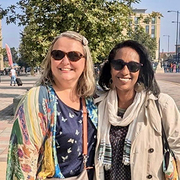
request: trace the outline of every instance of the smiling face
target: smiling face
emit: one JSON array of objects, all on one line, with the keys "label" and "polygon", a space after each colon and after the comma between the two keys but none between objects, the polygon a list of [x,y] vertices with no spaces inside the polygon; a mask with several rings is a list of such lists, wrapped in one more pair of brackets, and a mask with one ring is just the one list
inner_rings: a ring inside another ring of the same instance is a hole
[{"label": "smiling face", "polygon": [[[116,87],[118,92],[127,93],[134,93],[134,87],[138,79],[139,75],[139,71],[135,72],[130,72],[127,66],[126,64],[122,70],[115,70],[111,65],[111,73],[113,84]],[[138,53],[133,49],[129,47],[124,47],[120,49],[118,49],[116,54],[114,58],[114,60],[121,59],[125,62],[127,63],[131,61],[133,61],[139,63],[140,63],[140,58]]]},{"label": "smiling face", "polygon": [[[77,82],[83,71],[85,66],[85,58],[83,57],[79,60],[75,62],[70,61],[67,56],[66,54],[61,60],[54,60],[52,56],[51,59],[51,68],[53,76],[53,79],[56,85],[59,86],[65,87],[69,86],[74,87],[77,85]],[[71,51],[75,51],[80,52],[83,56],[84,54],[83,50],[83,46],[79,41],[66,37],[60,37],[55,43],[52,49],[53,50],[60,50],[66,53],[70,52]]]}]

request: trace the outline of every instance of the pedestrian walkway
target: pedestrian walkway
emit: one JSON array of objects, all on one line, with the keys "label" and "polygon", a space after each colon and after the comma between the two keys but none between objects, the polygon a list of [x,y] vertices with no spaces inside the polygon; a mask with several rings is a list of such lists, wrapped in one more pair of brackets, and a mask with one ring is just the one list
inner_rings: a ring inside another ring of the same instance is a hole
[{"label": "pedestrian walkway", "polygon": [[22,78],[23,85],[21,86],[10,86],[10,77],[8,76],[1,76],[0,89],[0,180],[5,180],[6,163],[7,157],[8,147],[10,135],[13,123],[13,99],[18,96],[21,95],[25,94],[29,89],[35,85],[35,83],[39,77],[40,76],[33,76],[30,75],[26,76],[20,76],[21,80]]},{"label": "pedestrian walkway", "polygon": [[162,81],[162,80],[160,81],[159,79],[158,83],[160,87],[161,92],[169,94],[175,101],[178,108],[180,111],[180,84],[172,82]]},{"label": "pedestrian walkway", "polygon": [[[9,140],[11,130],[13,122],[13,107],[12,102],[13,104],[13,98],[26,93],[29,88],[33,87],[36,81],[39,77],[37,76],[25,76],[21,77],[21,78],[23,82],[23,86],[17,87],[19,86],[10,86],[10,81],[8,76],[3,76],[1,77],[0,88],[0,168],[0,178],[1,180],[5,180],[6,163]],[[179,110],[180,110],[180,100],[179,96],[180,92],[180,84],[172,83],[164,81],[159,80],[158,83],[162,92],[169,94],[175,101],[177,105]]]}]

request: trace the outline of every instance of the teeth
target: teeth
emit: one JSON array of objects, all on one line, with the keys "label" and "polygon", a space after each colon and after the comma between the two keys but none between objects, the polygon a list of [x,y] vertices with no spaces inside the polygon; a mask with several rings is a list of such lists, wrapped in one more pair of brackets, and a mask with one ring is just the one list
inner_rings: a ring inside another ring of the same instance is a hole
[{"label": "teeth", "polygon": [[125,80],[129,80],[129,78],[120,78],[118,79]]},{"label": "teeth", "polygon": [[129,81],[129,77],[128,79],[126,78],[118,78],[122,81],[126,81],[125,82]]},{"label": "teeth", "polygon": [[72,69],[66,68],[60,68],[61,70],[66,71],[70,71]]}]

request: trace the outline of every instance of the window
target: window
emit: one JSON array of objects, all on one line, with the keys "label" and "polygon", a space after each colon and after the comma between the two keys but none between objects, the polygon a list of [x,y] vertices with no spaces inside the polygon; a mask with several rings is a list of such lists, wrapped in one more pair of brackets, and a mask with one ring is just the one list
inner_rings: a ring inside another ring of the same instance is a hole
[{"label": "window", "polygon": [[155,25],[152,25],[151,28],[151,37],[154,38],[155,38]]},{"label": "window", "polygon": [[134,23],[137,24],[138,24],[138,19],[139,21],[138,17],[134,17]]},{"label": "window", "polygon": [[149,34],[149,25],[146,25],[145,28],[146,33]]},{"label": "window", "polygon": [[150,23],[155,24],[156,24],[156,19],[154,18],[152,18],[152,22]]}]

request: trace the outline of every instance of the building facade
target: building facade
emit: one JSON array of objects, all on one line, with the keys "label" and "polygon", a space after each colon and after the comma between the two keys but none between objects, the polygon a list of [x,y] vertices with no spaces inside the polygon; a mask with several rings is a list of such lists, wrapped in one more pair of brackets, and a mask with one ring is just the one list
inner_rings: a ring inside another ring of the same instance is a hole
[{"label": "building facade", "polygon": [[156,41],[157,47],[154,61],[159,61],[160,57],[160,17],[156,16],[157,17],[153,17],[146,23],[145,24],[144,19],[148,18],[150,14],[148,13],[146,13],[146,9],[133,9],[134,14],[135,13],[133,17],[132,15],[132,21],[134,26],[139,25],[140,25],[144,28],[146,33],[148,33],[151,37],[152,38],[156,38]]}]

